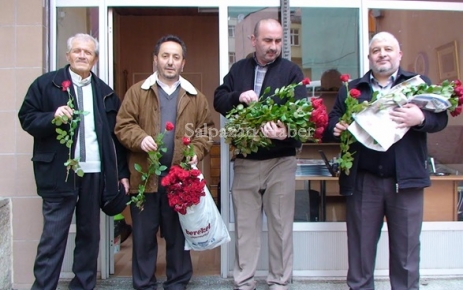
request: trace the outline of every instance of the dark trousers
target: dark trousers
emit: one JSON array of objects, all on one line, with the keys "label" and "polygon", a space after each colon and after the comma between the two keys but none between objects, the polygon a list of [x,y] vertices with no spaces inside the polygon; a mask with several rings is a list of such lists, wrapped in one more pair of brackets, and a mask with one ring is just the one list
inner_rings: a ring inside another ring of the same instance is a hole
[{"label": "dark trousers", "polygon": [[392,290],[419,289],[420,236],[423,218],[423,188],[417,188],[400,190],[396,193],[396,183],[394,178],[383,178],[364,172],[359,172],[354,194],[346,198],[346,208],[347,212],[346,219],[348,242],[348,254],[349,268],[347,276],[347,283],[351,290],[365,290],[374,289],[374,272],[377,248],[377,244],[379,240],[384,219],[386,217],[388,227],[389,245],[389,275]]},{"label": "dark trousers", "polygon": [[69,229],[73,217],[74,209],[76,214],[76,233],[73,265],[72,269],[75,275],[70,284],[69,289],[94,289],[96,283],[97,261],[98,256],[100,235],[99,226],[100,208],[99,203],[101,191],[100,184],[100,173],[87,173],[79,181],[79,188],[77,196],[55,197],[44,197],[42,210],[44,221],[43,231],[41,237],[38,247],[37,254],[34,266],[34,273],[35,279],[32,289],[37,290],[56,289],[65,252]]},{"label": "dark trousers", "polygon": [[163,288],[167,290],[181,290],[185,289],[193,274],[190,252],[184,250],[185,239],[179,222],[178,213],[173,210],[169,205],[165,188],[160,186],[158,193],[147,193],[143,211],[141,211],[133,204],[131,204],[131,212],[133,232],[133,248],[132,265],[133,287],[136,289],[157,289],[157,281],[155,275],[158,250],[158,246],[156,234],[160,226],[162,235],[166,242],[166,273],[167,279],[163,284]]}]

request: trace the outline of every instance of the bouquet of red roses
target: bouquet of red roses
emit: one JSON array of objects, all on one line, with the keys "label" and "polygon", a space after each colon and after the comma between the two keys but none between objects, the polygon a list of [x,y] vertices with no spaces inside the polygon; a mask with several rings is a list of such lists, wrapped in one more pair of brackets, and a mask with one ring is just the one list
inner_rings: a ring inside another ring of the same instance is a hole
[{"label": "bouquet of red roses", "polygon": [[166,187],[169,204],[177,212],[184,215],[187,213],[187,209],[193,205],[197,205],[200,201],[201,196],[205,195],[204,189],[207,182],[201,177],[201,171],[195,168],[189,163],[195,154],[193,148],[190,144],[191,140],[185,136],[183,139],[183,144],[187,147],[183,152],[185,158],[185,162],[181,162],[181,164],[172,166],[167,176],[162,179],[161,184],[162,186]]},{"label": "bouquet of red roses", "polygon": [[[306,78],[300,82],[291,84],[276,89],[272,95],[268,96],[270,92],[270,87],[266,88],[258,101],[253,102],[246,106],[242,104],[238,105],[229,112],[226,117],[228,121],[224,128],[225,138],[225,142],[233,146],[235,154],[241,154],[244,156],[253,152],[257,152],[260,148],[267,148],[272,146],[272,140],[264,135],[260,128],[267,122],[279,120],[287,126],[288,136],[302,142],[312,141],[315,142],[320,142],[325,128],[328,122],[328,117],[325,106],[322,98],[307,98],[295,100],[295,88],[298,86],[305,86],[310,84],[310,80]],[[285,101],[282,104],[276,103],[273,97],[277,97]]]},{"label": "bouquet of red roses", "polygon": [[212,197],[206,186],[206,183],[201,173],[192,163],[194,163],[195,153],[189,138],[183,137],[183,143],[186,147],[183,152],[186,160],[178,165],[172,166],[167,176],[162,179],[161,185],[166,187],[169,205],[179,214],[179,219],[185,238],[185,250],[194,250],[199,251],[211,249],[230,241],[230,236]]}]

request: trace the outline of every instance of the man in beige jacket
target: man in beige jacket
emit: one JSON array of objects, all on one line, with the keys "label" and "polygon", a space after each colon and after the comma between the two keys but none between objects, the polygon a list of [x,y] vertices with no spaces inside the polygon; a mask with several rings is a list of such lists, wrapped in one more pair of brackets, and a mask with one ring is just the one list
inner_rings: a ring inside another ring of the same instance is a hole
[{"label": "man in beige jacket", "polygon": [[180,163],[183,157],[182,152],[184,148],[182,137],[189,137],[195,152],[192,162],[196,163],[207,154],[211,146],[208,128],[212,128],[213,124],[207,100],[193,85],[179,75],[185,64],[186,46],[180,38],[172,35],[162,37],[157,43],[154,52],[154,61],[157,71],[147,79],[132,86],[126,94],[117,117],[115,133],[122,144],[129,149],[128,160],[131,173],[130,180],[130,194],[137,194],[138,185],[142,182],[141,174],[134,169],[134,163],[139,164],[145,171],[148,167],[148,152],[158,150],[158,145],[155,141],[155,136],[161,132],[168,121],[174,124],[174,131],[166,133],[163,140],[167,150],[161,157],[160,162],[169,168],[159,176],[151,176],[145,190],[145,200],[142,211],[131,203],[131,213],[133,225],[133,250],[132,265],[133,285],[134,289],[157,289],[157,281],[155,276],[157,256],[157,241],[156,234],[160,226],[162,234],[166,241],[166,271],[167,279],[163,284],[164,289],[176,290],[185,289],[192,275],[192,265],[189,251],[184,251],[184,236],[179,221],[178,214],[169,206],[166,191],[160,182],[167,173],[171,165]]}]

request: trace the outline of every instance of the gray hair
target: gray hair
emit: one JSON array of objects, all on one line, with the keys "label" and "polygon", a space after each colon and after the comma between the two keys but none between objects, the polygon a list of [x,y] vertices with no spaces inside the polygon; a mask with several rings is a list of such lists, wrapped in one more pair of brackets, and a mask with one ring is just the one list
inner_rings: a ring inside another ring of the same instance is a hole
[{"label": "gray hair", "polygon": [[383,31],[376,34],[372,37],[369,44],[370,49],[373,43],[374,42],[378,40],[394,40],[396,43],[398,48],[400,49],[400,44],[396,37],[392,34],[388,32]]},{"label": "gray hair", "polygon": [[75,35],[70,37],[67,41],[67,53],[69,53],[71,51],[72,47],[72,41],[75,39],[83,39],[87,41],[91,41],[94,43],[95,47],[95,55],[98,56],[99,54],[99,44],[97,40],[92,36],[91,35],[82,33],[79,33]]}]

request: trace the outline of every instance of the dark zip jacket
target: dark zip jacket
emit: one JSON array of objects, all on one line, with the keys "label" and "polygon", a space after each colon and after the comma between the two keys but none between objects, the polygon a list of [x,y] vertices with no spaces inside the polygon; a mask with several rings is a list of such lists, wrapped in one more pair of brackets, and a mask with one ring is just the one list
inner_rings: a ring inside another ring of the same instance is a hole
[{"label": "dark zip jacket", "polygon": [[[66,183],[66,169],[64,164],[68,159],[68,148],[57,140],[56,125],[52,124],[55,112],[58,107],[66,105],[68,98],[68,92],[62,90],[62,82],[66,80],[72,81],[69,71],[69,65],[61,69],[47,73],[37,78],[30,86],[18,114],[22,128],[34,137],[33,154],[32,158],[38,196],[47,197],[56,197],[73,195],[77,194],[76,177],[75,172],[71,169]],[[118,179],[129,177],[126,158],[126,151],[114,135],[114,129],[116,117],[120,104],[119,98],[109,86],[92,73],[92,84],[94,105],[95,127],[100,152],[101,164],[101,179],[102,190],[113,193],[118,191]],[[74,108],[79,109],[75,99],[74,87],[70,85],[71,93],[74,98]],[[71,152],[73,159],[77,135],[75,134]],[[68,131],[70,125],[62,124],[61,129]]]},{"label": "dark zip jacket", "polygon": [[[239,97],[243,92],[254,89],[255,69],[257,64],[253,56],[239,61],[232,66],[229,72],[223,79],[223,84],[216,89],[214,95],[214,106],[215,110],[224,116],[237,105],[240,104]],[[278,88],[294,83],[298,83],[303,80],[304,76],[301,70],[296,64],[284,59],[280,55],[273,63],[269,64],[262,85],[261,94],[269,86],[271,94]],[[295,156],[296,152],[296,148],[300,147],[301,143],[293,138],[288,138],[284,140],[272,139],[272,146],[268,148],[259,148],[258,152],[249,154],[245,157],[246,159],[263,160],[274,158],[290,156]],[[295,89],[295,100],[307,98],[307,89],[303,86],[297,86]],[[275,103],[283,103],[280,98],[274,97]],[[241,154],[236,158],[244,158]]]},{"label": "dark zip jacket", "polygon": [[[429,111],[423,110],[425,121],[421,126],[414,126],[404,135],[402,139],[395,143],[389,150],[394,150],[395,162],[395,173],[397,191],[408,188],[424,188],[431,186],[427,162],[428,158],[427,147],[427,133],[431,133],[441,131],[446,127],[448,120],[448,115],[446,111],[439,113],[434,113]],[[340,195],[350,195],[354,194],[355,184],[358,168],[358,160],[362,157],[362,153],[370,149],[358,142],[354,142],[350,147],[350,152],[355,152],[353,165],[348,176],[343,173],[339,176]],[[345,101],[347,94],[346,86],[342,86],[338,93],[334,106],[329,115],[329,122],[325,141],[340,141],[333,136],[333,129],[345,111]],[[358,98],[359,102],[370,101],[373,93],[370,83],[371,70],[361,78],[351,81],[348,85],[349,89],[356,88],[361,92],[361,96]],[[417,75],[406,71],[404,71],[400,67],[394,85],[400,83]],[[420,76],[427,84],[432,84],[428,77]],[[371,160],[368,162],[377,163],[377,160]]]}]

